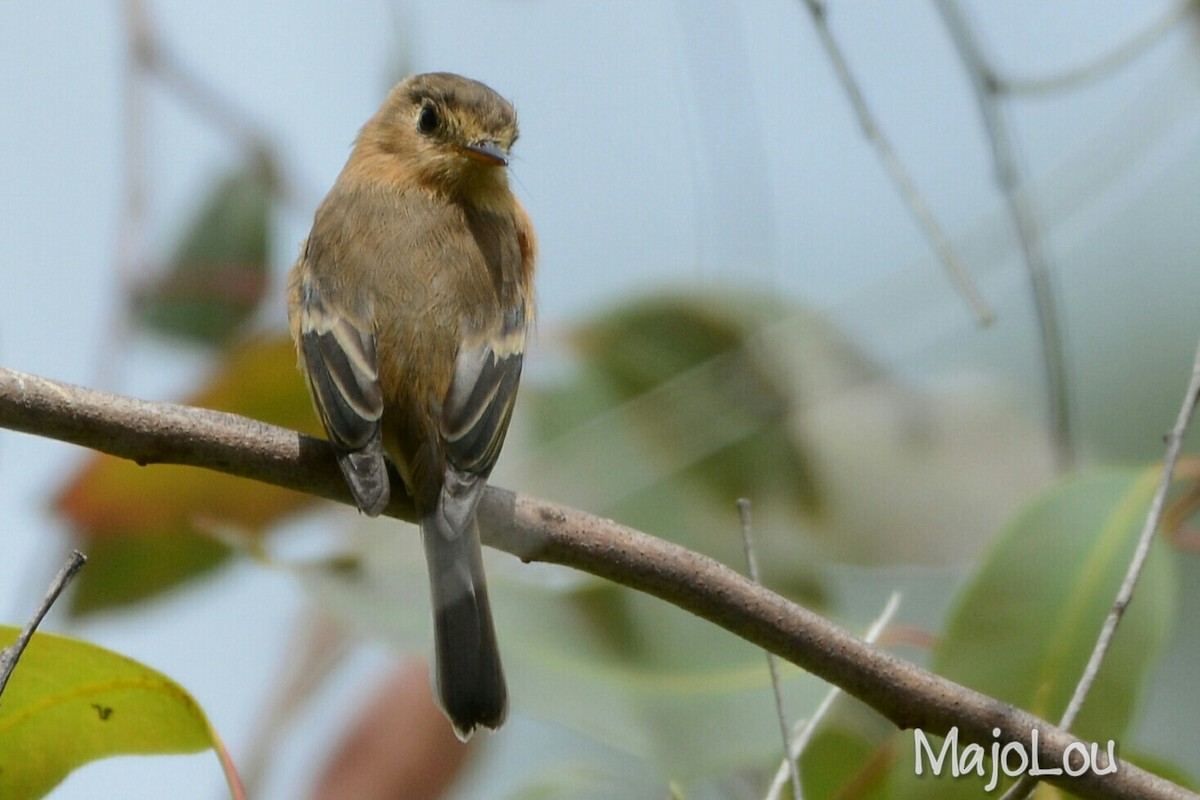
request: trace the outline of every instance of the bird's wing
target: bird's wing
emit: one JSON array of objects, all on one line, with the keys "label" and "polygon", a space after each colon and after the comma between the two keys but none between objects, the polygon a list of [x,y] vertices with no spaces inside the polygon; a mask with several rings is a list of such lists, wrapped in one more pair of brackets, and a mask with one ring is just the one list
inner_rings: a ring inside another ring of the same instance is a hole
[{"label": "bird's wing", "polygon": [[370,516],[377,516],[388,503],[390,494],[381,436],[383,401],[379,380],[374,332],[353,321],[326,300],[313,281],[304,281],[300,288],[300,346],[309,390],[326,432],[337,451],[339,464],[360,509]]},{"label": "bird's wing", "polygon": [[472,516],[486,480],[495,464],[504,441],[511,416],[523,363],[525,336],[525,310],[521,306],[508,312],[499,330],[473,341],[469,338],[461,344],[456,360],[452,381],[443,404],[440,430],[446,461],[442,495],[439,502],[440,510],[451,530],[462,531]]}]

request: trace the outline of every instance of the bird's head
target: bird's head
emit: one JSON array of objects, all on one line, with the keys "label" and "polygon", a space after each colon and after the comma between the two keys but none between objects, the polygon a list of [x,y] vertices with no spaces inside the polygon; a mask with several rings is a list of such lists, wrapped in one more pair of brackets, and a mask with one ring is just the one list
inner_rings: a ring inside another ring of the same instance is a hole
[{"label": "bird's head", "polygon": [[378,157],[395,159],[398,167],[425,187],[455,194],[507,187],[505,170],[511,147],[519,135],[515,110],[509,102],[483,83],[450,73],[429,73],[410,77],[394,88],[380,110],[360,132],[356,149]]}]

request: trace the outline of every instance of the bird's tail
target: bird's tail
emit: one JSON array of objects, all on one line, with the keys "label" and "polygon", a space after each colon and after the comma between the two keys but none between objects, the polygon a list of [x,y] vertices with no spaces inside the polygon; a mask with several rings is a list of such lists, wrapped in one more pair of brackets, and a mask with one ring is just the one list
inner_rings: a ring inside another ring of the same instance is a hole
[{"label": "bird's tail", "polygon": [[507,712],[507,691],[488,598],[477,521],[473,518],[458,530],[440,513],[426,515],[421,525],[430,578],[436,658],[435,669],[437,695],[459,738],[466,741],[478,725],[495,730],[503,723]]}]

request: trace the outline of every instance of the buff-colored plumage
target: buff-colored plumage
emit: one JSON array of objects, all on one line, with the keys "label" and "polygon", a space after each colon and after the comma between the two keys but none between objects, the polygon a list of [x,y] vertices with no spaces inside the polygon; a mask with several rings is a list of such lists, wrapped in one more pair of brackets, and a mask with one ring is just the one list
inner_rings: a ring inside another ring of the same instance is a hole
[{"label": "buff-colored plumage", "polygon": [[[485,589],[475,509],[504,439],[521,370],[526,332],[533,322],[533,274],[536,248],[531,222],[509,189],[505,166],[518,129],[512,106],[487,86],[454,74],[417,75],[399,84],[359,134],[349,161],[317,212],[312,229],[289,279],[289,314],[292,332],[313,399],[361,510],[375,516],[387,505],[390,491],[407,489],[417,506],[430,571],[439,698],[460,737],[466,738],[477,725],[494,728],[503,723],[508,699]],[[389,487],[384,453],[403,476],[406,487]]]}]

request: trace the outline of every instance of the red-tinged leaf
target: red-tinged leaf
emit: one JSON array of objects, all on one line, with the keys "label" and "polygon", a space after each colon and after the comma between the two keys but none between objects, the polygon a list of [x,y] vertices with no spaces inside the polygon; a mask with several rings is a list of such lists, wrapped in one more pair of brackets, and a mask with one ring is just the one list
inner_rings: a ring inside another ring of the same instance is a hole
[{"label": "red-tinged leaf", "polygon": [[210,345],[226,343],[239,331],[241,324],[257,310],[266,289],[270,259],[270,221],[273,199],[269,174],[252,165],[227,176],[215,184],[177,246],[168,273],[137,295],[138,318],[144,325],[157,332]]},{"label": "red-tinged leaf", "polygon": [[442,796],[461,770],[470,749],[455,738],[450,725],[434,703],[431,693],[427,665],[423,662],[411,662],[392,675],[368,701],[330,759],[312,795],[315,800],[385,800],[402,797],[418,800],[434,800]]},{"label": "red-tinged leaf", "polygon": [[[309,496],[211,471],[170,465],[142,467],[125,460],[102,455],[94,457],[54,500],[54,508],[66,518],[92,559],[88,570],[77,582],[75,611],[80,612],[147,598],[185,579],[208,571],[223,563],[228,550],[211,537],[214,532],[256,537],[281,519],[311,506],[315,501]],[[317,435],[319,427],[296,367],[294,348],[286,338],[254,341],[232,350],[207,385],[186,403],[236,413]]]}]

